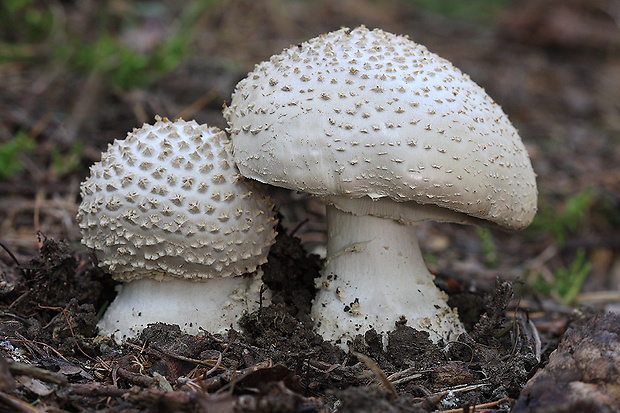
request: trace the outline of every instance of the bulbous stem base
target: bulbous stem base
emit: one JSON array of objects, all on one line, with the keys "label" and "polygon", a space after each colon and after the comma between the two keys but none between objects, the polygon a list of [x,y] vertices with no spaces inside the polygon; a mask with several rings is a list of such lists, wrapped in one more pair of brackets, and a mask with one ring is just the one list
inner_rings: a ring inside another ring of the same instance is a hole
[{"label": "bulbous stem base", "polygon": [[[116,298],[109,307],[98,325],[101,335],[109,335],[118,342],[128,338],[136,337],[149,324],[160,322],[179,325],[182,331],[191,334],[198,334],[202,331],[213,333],[224,333],[232,327],[239,329],[238,322],[243,313],[256,311],[260,306],[262,281],[261,276],[252,276],[217,278],[199,282],[180,279],[157,281],[149,279],[140,279],[122,284]],[[268,305],[270,296],[269,292],[263,292],[263,305]]]},{"label": "bulbous stem base", "polygon": [[333,206],[327,206],[328,232],[327,262],[322,275],[317,281],[318,292],[313,304],[312,313],[318,332],[324,339],[337,342],[346,349],[348,340],[373,328],[384,336],[384,345],[387,338],[386,333],[395,329],[395,322],[406,319],[408,325],[416,329],[428,332],[432,341],[455,339],[464,330],[455,311],[448,307],[445,294],[438,289],[433,282],[434,277],[427,269],[418,244],[415,225],[402,225],[393,220],[367,216],[357,216],[340,210]]}]

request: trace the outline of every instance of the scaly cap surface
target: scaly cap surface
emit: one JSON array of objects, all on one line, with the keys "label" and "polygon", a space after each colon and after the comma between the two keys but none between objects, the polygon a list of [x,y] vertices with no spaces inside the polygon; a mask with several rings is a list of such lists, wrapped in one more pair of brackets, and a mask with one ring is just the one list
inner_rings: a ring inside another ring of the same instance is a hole
[{"label": "scaly cap surface", "polygon": [[266,262],[268,252],[275,239],[275,221],[272,200],[256,184],[246,181],[239,173],[232,158],[230,143],[225,134],[219,129],[181,120],[173,122],[158,117],[154,125],[146,124],[130,133],[125,140],[115,140],[102,155],[102,159],[91,167],[91,175],[81,185],[82,200],[77,217],[85,245],[94,250],[100,266],[118,280],[126,281],[148,277],[160,280],[169,277],[193,279],[233,276],[254,272],[258,266]]},{"label": "scaly cap surface", "polygon": [[370,31],[363,26],[352,30],[346,28],[320,36],[288,49],[257,66],[236,88],[230,105],[225,111],[233,141],[235,159],[243,176],[263,182],[324,197],[337,196],[352,198],[390,199],[400,203],[432,204],[513,229],[521,229],[531,222],[536,211],[537,195],[535,175],[521,139],[503,111],[479,86],[449,62],[403,36],[398,36],[379,30]]}]

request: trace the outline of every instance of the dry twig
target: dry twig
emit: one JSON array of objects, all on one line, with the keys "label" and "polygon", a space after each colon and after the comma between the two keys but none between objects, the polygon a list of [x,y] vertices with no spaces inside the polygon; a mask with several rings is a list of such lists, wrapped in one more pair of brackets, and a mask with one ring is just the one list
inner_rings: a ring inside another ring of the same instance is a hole
[{"label": "dry twig", "polygon": [[30,404],[4,392],[0,392],[0,404],[10,408],[13,412],[20,413],[41,413],[44,411],[31,405]]},{"label": "dry twig", "polygon": [[379,382],[381,386],[389,397],[393,398],[397,398],[398,394],[394,386],[386,376],[378,365],[369,357],[363,354],[356,352],[351,353],[363,362],[366,366],[372,370]]},{"label": "dry twig", "polygon": [[66,385],[68,381],[65,375],[40,368],[27,364],[19,362],[14,362],[7,359],[9,370],[13,375],[23,375],[35,378],[43,381],[60,385]]}]

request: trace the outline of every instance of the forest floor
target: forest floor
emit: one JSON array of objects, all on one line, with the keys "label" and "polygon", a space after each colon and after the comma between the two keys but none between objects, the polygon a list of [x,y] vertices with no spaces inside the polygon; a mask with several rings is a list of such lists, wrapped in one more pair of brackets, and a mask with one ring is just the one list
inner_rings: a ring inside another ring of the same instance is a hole
[{"label": "forest floor", "polygon": [[[620,300],[620,2],[611,0],[473,1],[470,8],[451,2],[343,0],[331,2],[234,0],[223,2],[107,2],[52,3],[7,1],[0,12],[0,128],[0,411],[299,412],[377,412],[484,411],[620,411],[620,367],[618,311]],[[538,177],[539,213],[527,230],[515,233],[448,224],[424,224],[418,232],[427,263],[469,332],[455,342],[436,345],[415,329],[401,325],[391,334],[385,351],[380,337],[370,332],[354,341],[348,354],[313,333],[309,312],[326,240],[324,208],[319,201],[283,190],[273,189],[281,219],[278,238],[264,267],[264,281],[274,292],[273,304],[245,317],[241,329],[224,336],[188,336],[174,326],[153,325],[138,338],[119,344],[97,335],[97,317],[115,295],[115,283],[92,263],[75,221],[81,183],[109,143],[158,115],[227,127],[220,111],[240,79],[257,64],[286,47],[340,27],[364,25],[406,35],[449,60],[479,83],[504,109],[521,134]]]}]

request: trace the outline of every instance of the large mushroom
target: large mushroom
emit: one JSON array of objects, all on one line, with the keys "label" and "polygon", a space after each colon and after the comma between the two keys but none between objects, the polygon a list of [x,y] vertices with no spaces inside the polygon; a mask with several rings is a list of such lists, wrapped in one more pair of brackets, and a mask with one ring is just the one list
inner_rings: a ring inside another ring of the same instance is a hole
[{"label": "large mushroom", "polygon": [[363,27],[352,30],[343,28],[292,47],[262,63],[237,85],[230,105],[225,111],[233,141],[235,159],[242,175],[269,184],[304,192],[321,198],[327,204],[328,238],[326,266],[317,284],[319,290],[311,311],[319,334],[347,348],[347,340],[372,328],[381,333],[389,332],[400,319],[416,329],[427,331],[433,341],[454,339],[463,330],[455,310],[448,308],[444,293],[439,291],[423,260],[416,237],[416,225],[426,220],[476,224],[489,223],[508,229],[522,229],[531,222],[536,210],[537,194],[535,176],[523,142],[503,111],[480,87],[449,62],[405,37]]},{"label": "large mushroom", "polygon": [[181,120],[173,122],[158,117],[154,125],[145,124],[132,132],[123,140],[115,140],[102,155],[102,160],[91,167],[90,176],[81,185],[82,199],[77,217],[85,245],[93,250],[99,266],[124,284],[99,324],[101,332],[118,340],[135,336],[150,323],[161,322],[178,325],[186,332],[194,334],[204,330],[214,333],[222,333],[231,326],[238,327],[237,322],[242,314],[257,309],[261,298],[261,278],[256,269],[266,261],[268,252],[275,239],[275,220],[272,201],[256,182],[248,181],[239,174],[232,158],[230,142],[222,130]]}]

